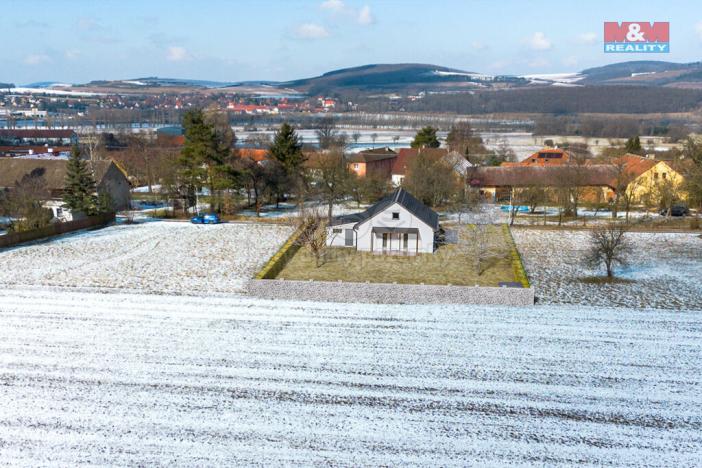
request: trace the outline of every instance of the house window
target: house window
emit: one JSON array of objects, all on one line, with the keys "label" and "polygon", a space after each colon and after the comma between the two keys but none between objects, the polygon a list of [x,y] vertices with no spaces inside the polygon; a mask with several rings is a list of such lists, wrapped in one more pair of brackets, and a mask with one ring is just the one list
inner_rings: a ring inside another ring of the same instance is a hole
[{"label": "house window", "polygon": [[357,170],[359,169],[359,165],[358,163],[354,163],[353,168],[355,169],[353,170]]},{"label": "house window", "polygon": [[399,220],[400,213],[398,212],[392,212],[392,219],[395,220]]},{"label": "house window", "polygon": [[665,179],[667,178],[667,173],[662,173],[662,178]]},{"label": "house window", "polygon": [[403,236],[403,247],[406,251],[408,248],[408,233],[404,233]]},{"label": "house window", "polygon": [[383,233],[382,236],[382,245],[383,249],[387,248],[388,244],[388,235],[387,233]]},{"label": "house window", "polygon": [[332,230],[333,234],[341,234],[342,230],[343,229],[337,228],[335,228]]},{"label": "house window", "polygon": [[654,180],[657,180],[658,178],[658,173],[654,173]]},{"label": "house window", "polygon": [[56,210],[56,217],[60,217],[62,215],[63,211],[61,207],[57,207]]}]

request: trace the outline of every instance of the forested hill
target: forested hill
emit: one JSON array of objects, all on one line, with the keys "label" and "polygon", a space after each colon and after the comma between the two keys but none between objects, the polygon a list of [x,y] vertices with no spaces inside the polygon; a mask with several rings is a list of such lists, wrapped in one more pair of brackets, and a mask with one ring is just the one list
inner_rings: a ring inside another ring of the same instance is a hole
[{"label": "forested hill", "polygon": [[418,100],[405,100],[397,101],[356,98],[361,100],[363,110],[371,112],[383,112],[402,109],[411,112],[443,112],[463,114],[510,113],[537,113],[560,114],[593,113],[627,114],[688,112],[702,108],[702,89],[684,89],[661,87],[643,88],[639,86],[586,86],[584,87],[547,87],[515,89],[456,94],[432,94]]},{"label": "forested hill", "polygon": [[509,81],[515,84],[526,84],[528,80],[518,77],[494,76],[468,71],[459,70],[435,65],[423,64],[372,64],[362,66],[332,71],[317,77],[302,79],[281,83],[282,86],[296,89],[311,94],[325,94],[346,89],[352,89],[360,91],[404,91],[408,89],[439,88],[445,87],[456,88],[482,88],[497,82]]},{"label": "forested hill", "polygon": [[659,61],[629,61],[583,70],[580,74],[583,78],[577,82],[584,85],[633,85],[679,87],[695,87],[702,88],[702,62],[686,63],[678,63]]}]

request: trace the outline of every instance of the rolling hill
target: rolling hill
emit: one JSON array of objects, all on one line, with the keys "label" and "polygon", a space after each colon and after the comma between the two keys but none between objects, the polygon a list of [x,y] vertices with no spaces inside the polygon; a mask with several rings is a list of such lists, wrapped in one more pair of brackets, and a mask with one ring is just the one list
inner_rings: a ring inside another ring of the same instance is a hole
[{"label": "rolling hill", "polygon": [[309,94],[327,94],[336,90],[351,89],[362,91],[405,91],[414,89],[435,88],[461,88],[465,89],[489,87],[497,83],[527,84],[527,81],[520,77],[494,76],[427,64],[374,64],[332,71],[317,77],[302,79],[281,83],[282,86],[296,89]]},{"label": "rolling hill", "polygon": [[41,92],[55,91],[62,92],[69,90],[99,93],[149,94],[158,93],[197,92],[209,93],[226,92],[257,95],[364,95],[368,97],[378,94],[412,94],[420,92],[459,93],[500,89],[517,89],[524,90],[557,87],[565,87],[640,86],[702,90],[702,62],[682,63],[659,61],[629,61],[591,68],[576,73],[554,73],[517,76],[513,75],[492,75],[429,64],[410,63],[396,64],[372,64],[330,71],[319,76],[283,82],[256,80],[233,82],[171,78],[150,77],[119,80],[98,80],[83,84],[69,85],[48,81],[36,83],[28,87]]},{"label": "rolling hill", "polygon": [[586,85],[633,85],[679,87],[691,87],[702,88],[702,62],[684,63],[679,63],[660,61],[629,61],[584,70],[580,73],[583,77],[580,83]]}]

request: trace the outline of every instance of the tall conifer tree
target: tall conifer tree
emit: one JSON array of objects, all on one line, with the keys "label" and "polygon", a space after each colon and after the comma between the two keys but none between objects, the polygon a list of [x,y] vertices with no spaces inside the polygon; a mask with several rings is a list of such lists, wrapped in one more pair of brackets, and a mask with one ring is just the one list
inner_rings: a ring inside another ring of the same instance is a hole
[{"label": "tall conifer tree", "polygon": [[302,151],[302,142],[292,126],[285,122],[276,133],[272,144],[269,149],[270,155],[280,163],[290,177],[299,177],[302,171],[302,166],[305,161],[305,157]]},{"label": "tall conifer tree", "polygon": [[67,165],[67,172],[64,187],[63,201],[72,211],[81,212],[88,215],[96,214],[97,210],[96,184],[92,173],[86,161],[80,157],[80,152],[77,146],[73,146]]}]

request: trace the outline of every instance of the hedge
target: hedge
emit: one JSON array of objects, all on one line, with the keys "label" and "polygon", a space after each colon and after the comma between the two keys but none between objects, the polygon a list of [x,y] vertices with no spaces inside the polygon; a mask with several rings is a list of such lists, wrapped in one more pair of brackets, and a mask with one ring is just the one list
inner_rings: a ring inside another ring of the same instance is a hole
[{"label": "hedge", "polygon": [[512,264],[516,281],[521,283],[524,288],[529,288],[530,284],[528,278],[521,256],[517,248],[510,229],[508,225],[504,223],[503,227],[503,231],[507,242],[510,247],[511,252],[510,252]]},{"label": "hedge", "polygon": [[266,264],[255,277],[255,279],[275,279],[295,253],[299,250],[300,246],[297,241],[302,233],[302,228],[298,228],[278,251],[275,255],[272,256]]}]

